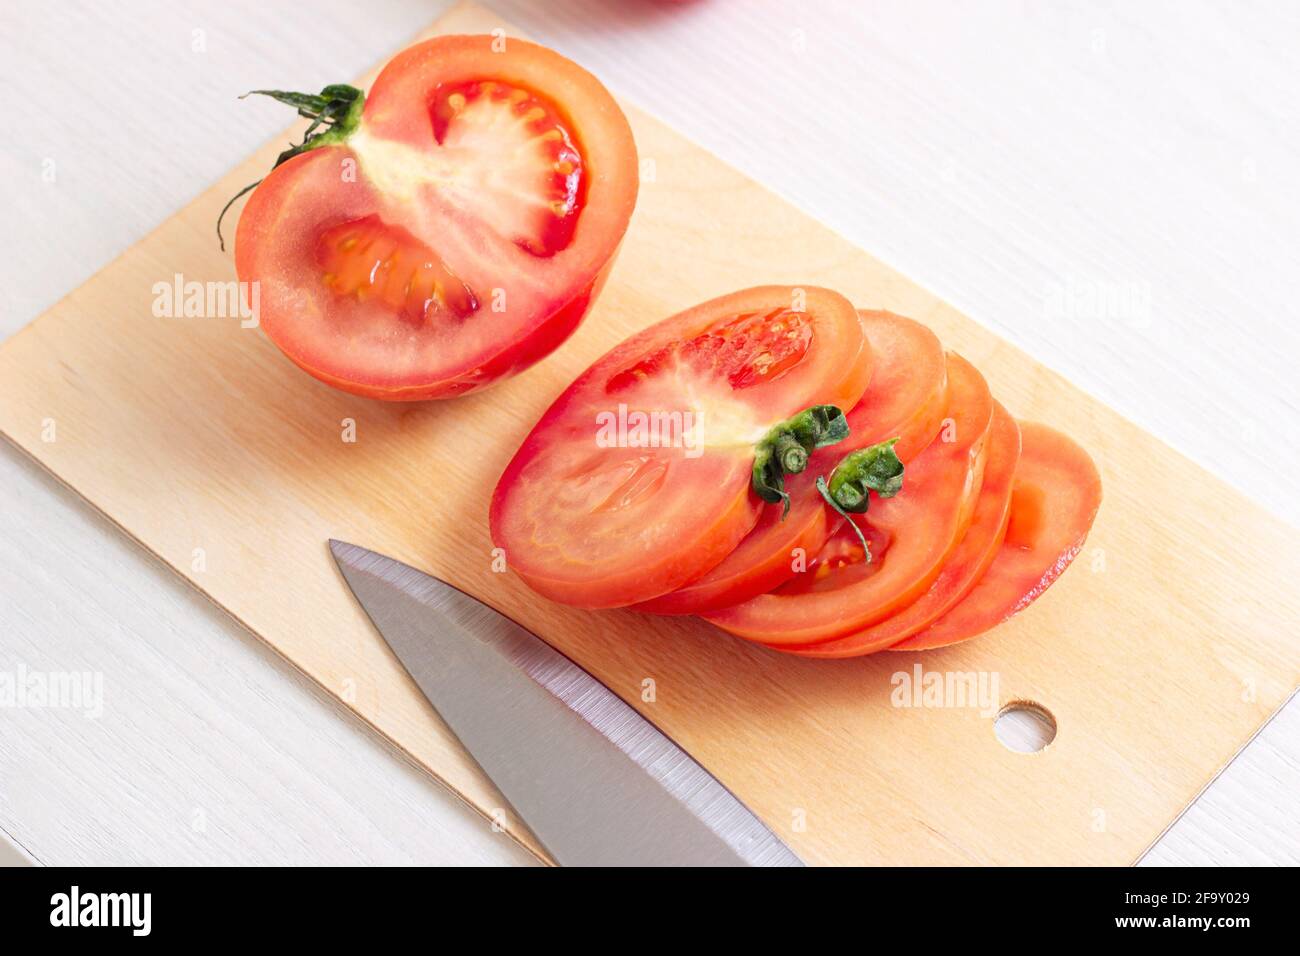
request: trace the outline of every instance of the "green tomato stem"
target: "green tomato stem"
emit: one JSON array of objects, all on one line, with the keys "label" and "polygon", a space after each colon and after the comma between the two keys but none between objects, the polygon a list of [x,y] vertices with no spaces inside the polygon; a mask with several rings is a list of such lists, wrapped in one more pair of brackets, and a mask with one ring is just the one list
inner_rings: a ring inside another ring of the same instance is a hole
[{"label": "green tomato stem", "polygon": [[751,485],[755,493],[767,503],[783,503],[783,519],[789,510],[789,496],[784,487],[784,476],[801,472],[806,468],[809,454],[814,450],[840,441],[848,436],[848,427],[843,412],[834,405],[821,405],[811,407],[773,427],[756,445]]},{"label": "green tomato stem", "polygon": [[[319,147],[343,144],[360,125],[365,99],[364,91],[346,84],[332,84],[323,88],[320,94],[310,94],[273,90],[254,90],[241,96],[264,95],[295,108],[300,116],[311,120],[302,141],[281,152],[272,168],[277,167],[297,155]],[[219,214],[216,229],[222,251],[224,247],[221,225],[227,211],[238,199],[258,186],[263,180],[259,180],[242,189],[229,200]],[[323,126],[325,130],[317,132]]]},{"label": "green tomato stem", "polygon": [[829,482],[822,475],[817,478],[816,487],[829,506],[849,522],[863,546],[867,561],[871,561],[871,553],[865,537],[850,515],[867,513],[869,505],[869,493],[874,490],[879,497],[888,498],[900,493],[903,485],[904,465],[895,453],[894,446],[899,439],[895,438],[851,453],[841,460],[831,474]]}]

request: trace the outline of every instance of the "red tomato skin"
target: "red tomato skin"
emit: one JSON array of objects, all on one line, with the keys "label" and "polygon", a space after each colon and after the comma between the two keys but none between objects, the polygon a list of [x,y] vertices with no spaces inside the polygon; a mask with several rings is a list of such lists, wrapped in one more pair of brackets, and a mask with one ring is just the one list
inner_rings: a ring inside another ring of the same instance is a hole
[{"label": "red tomato skin", "polygon": [[513,345],[479,369],[470,388],[460,394],[477,391],[524,371],[551,353],[562,344],[578,329],[603,289],[617,257],[617,249],[591,285],[580,292],[567,304],[561,307],[529,336]]},{"label": "red tomato skin", "polygon": [[[1102,483],[1095,464],[1085,450],[1063,433],[1036,422],[1022,422],[1023,452],[1012,496],[1010,521],[1006,537],[987,570],[965,597],[927,628],[889,648],[893,651],[916,651],[948,646],[979,636],[1028,607],[1062,575],[1083,546],[1102,501]],[[1017,524],[1030,526],[1023,533]]]},{"label": "red tomato skin", "polygon": [[525,338],[515,343],[485,364],[463,376],[443,381],[405,387],[385,388],[347,381],[310,366],[285,353],[299,368],[326,384],[343,391],[368,398],[396,402],[413,402],[457,397],[486,389],[525,370],[552,352],[575,332],[591,308],[604,285],[615,262],[612,256],[610,261],[597,277],[593,284],[555,312],[546,322]]}]

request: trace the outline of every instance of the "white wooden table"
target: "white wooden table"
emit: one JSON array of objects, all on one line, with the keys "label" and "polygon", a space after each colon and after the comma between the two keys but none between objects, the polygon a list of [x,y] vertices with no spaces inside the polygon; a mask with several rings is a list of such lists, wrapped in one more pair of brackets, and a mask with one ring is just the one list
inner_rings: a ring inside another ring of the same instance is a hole
[{"label": "white wooden table", "polygon": [[[1295,523],[1300,523],[1300,320],[1300,74],[1294,69],[1300,11],[1284,1],[1228,7],[1210,3],[894,3],[704,0],[679,6],[643,0],[497,1],[503,17],[594,70],[614,91],[642,105],[917,279]],[[40,863],[525,863],[530,859],[17,452],[0,450],[0,670],[95,671],[105,674],[103,716],[46,708],[0,709],[0,830]],[[282,107],[234,97],[257,85],[308,90],[362,73],[427,24],[441,6],[420,0],[316,0],[309,22],[295,3],[136,0],[127,14],[86,0],[0,6],[0,85],[6,90],[7,132],[0,154],[0,336],[8,336],[137,240],[288,121]],[[1292,701],[1145,858],[1148,863],[1300,863],[1300,702]]]}]

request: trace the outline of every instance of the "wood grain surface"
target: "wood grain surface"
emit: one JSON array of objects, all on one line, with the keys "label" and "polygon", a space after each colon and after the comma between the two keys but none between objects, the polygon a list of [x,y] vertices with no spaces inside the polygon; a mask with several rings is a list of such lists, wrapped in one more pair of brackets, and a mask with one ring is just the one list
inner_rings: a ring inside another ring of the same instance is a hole
[{"label": "wood grain surface", "polygon": [[[575,338],[546,362],[495,390],[451,403],[396,408],[335,393],[297,372],[260,334],[231,320],[154,318],[152,286],[179,273],[190,279],[230,279],[232,267],[212,241],[211,224],[226,196],[264,170],[279,147],[270,145],[0,349],[0,426],[6,436],[485,813],[503,803],[446,732],[353,605],[327,558],[325,538],[344,537],[421,566],[501,608],[578,660],[659,724],[745,800],[810,862],[915,862],[1126,863],[1136,858],[1288,695],[1297,681],[1296,535],[1219,481],[920,288],[655,121],[629,109],[648,176],[625,248],[605,295]],[[1108,496],[1079,564],[1031,611],[985,640],[945,652],[834,663],[789,660],[734,641],[699,622],[568,611],[537,599],[509,574],[493,574],[486,530],[487,496],[508,456],[544,406],[589,361],[630,332],[697,300],[762,281],[829,285],[861,303],[914,315],[979,366],[1012,412],[1065,427],[1096,455]],[[1055,743],[1036,757],[1010,753],[995,741],[987,716],[969,708],[901,708],[890,705],[891,677],[917,662],[940,671],[997,674],[1001,701],[1032,698],[1052,710],[1060,729]],[[439,22],[438,30],[467,33],[500,25],[484,10],[460,7]],[[655,681],[656,700],[640,701],[646,679]],[[347,419],[355,423],[356,442],[343,441]]]}]

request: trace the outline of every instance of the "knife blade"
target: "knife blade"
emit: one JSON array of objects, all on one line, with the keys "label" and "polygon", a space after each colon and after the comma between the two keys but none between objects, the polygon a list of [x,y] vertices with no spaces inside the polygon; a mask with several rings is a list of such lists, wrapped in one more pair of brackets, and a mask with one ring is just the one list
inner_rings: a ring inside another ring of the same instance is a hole
[{"label": "knife blade", "polygon": [[557,862],[563,865],[616,866],[723,865],[802,866],[798,857],[723,785],[649,721],[581,667],[505,615],[444,582],[396,560],[352,544],[331,539],[330,551],[349,588],[379,633],[441,717]]}]

